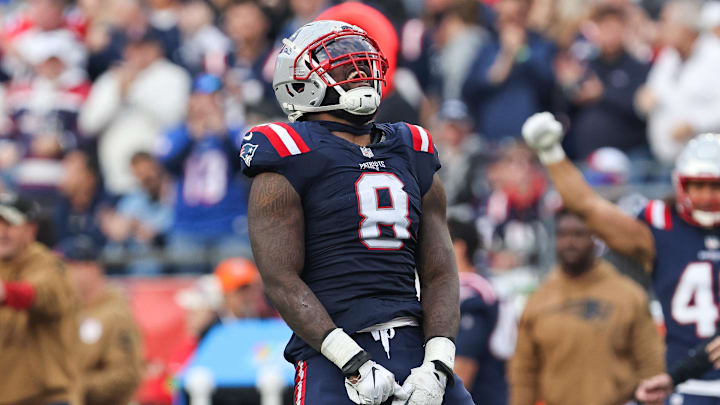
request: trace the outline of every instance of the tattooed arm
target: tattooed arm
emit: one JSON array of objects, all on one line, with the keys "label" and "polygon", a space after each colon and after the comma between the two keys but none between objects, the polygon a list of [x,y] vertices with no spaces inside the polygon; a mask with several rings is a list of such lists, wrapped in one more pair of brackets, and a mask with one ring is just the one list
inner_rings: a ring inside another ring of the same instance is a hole
[{"label": "tattooed arm", "polygon": [[423,328],[426,340],[439,335],[453,339],[457,334],[460,316],[459,305],[459,284],[457,268],[447,225],[445,191],[439,178],[436,173],[432,186],[423,198],[418,251],[416,255],[417,265],[421,288],[421,299],[423,311]]},{"label": "tattooed arm", "polygon": [[320,351],[322,342],[326,335],[336,327],[325,309],[314,294],[299,276],[303,268],[305,248],[304,241],[304,215],[300,197],[285,177],[275,173],[263,173],[255,177],[252,185],[249,200],[249,230],[253,254],[262,277],[265,291],[272,303],[295,333],[316,350]]}]

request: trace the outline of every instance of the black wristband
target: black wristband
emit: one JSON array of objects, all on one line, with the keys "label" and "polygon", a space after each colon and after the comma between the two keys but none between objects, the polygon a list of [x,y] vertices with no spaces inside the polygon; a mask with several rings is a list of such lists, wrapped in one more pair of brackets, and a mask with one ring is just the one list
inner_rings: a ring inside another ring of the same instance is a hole
[{"label": "black wristband", "polygon": [[695,378],[699,378],[708,371],[712,370],[712,364],[706,351],[707,341],[694,349],[689,354],[690,356],[672,368],[669,373],[674,385],[677,385],[689,379]]},{"label": "black wristband", "polygon": [[434,338],[438,337],[442,338],[446,338],[448,339],[454,344],[456,343],[455,338],[456,337],[440,335],[435,335],[433,336],[432,336],[425,338],[424,344],[427,344],[428,341]]},{"label": "black wristband", "polygon": [[369,360],[371,360],[371,356],[367,351],[362,350],[354,356],[343,366],[341,370],[344,376],[347,377],[354,376],[358,375],[358,371],[361,366]]},{"label": "black wristband", "polygon": [[452,369],[447,365],[441,361],[439,360],[433,360],[432,362],[434,363],[436,370],[437,370],[446,374],[447,378],[447,385],[451,387],[453,387],[454,383],[454,373]]}]

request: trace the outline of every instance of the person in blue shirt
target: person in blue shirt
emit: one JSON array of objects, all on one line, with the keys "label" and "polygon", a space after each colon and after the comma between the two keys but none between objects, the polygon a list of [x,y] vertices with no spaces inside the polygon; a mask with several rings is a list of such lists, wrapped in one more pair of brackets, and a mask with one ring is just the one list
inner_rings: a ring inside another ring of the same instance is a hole
[{"label": "person in blue shirt", "polygon": [[249,256],[249,242],[247,232],[247,204],[248,182],[239,176],[239,162],[238,155],[242,132],[226,126],[222,98],[222,83],[219,77],[203,74],[196,79],[186,122],[166,135],[158,149],[158,157],[168,171],[176,176],[177,180],[174,224],[168,235],[167,249],[171,259],[176,261],[180,271],[207,272],[222,259],[234,256]]},{"label": "person in blue shirt", "polygon": [[556,51],[555,46],[548,40],[527,28],[527,17],[530,2],[526,0],[499,0],[495,5],[496,16],[495,23],[495,30],[479,49],[463,86],[462,97],[466,104],[475,108],[471,115],[475,118],[476,131],[493,144],[506,137],[519,138],[522,122],[531,115],[547,107],[550,103],[549,96],[554,84],[553,63]]}]

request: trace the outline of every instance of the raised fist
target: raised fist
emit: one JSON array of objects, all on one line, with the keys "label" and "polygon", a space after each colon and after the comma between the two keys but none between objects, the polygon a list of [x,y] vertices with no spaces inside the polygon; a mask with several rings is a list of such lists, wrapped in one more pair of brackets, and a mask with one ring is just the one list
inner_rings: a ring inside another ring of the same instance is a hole
[{"label": "raised fist", "polygon": [[547,112],[535,113],[524,122],[522,129],[522,135],[527,145],[536,151],[541,161],[545,164],[549,164],[557,162],[563,159],[565,155],[560,144],[564,134],[562,124],[556,120],[552,113]]}]

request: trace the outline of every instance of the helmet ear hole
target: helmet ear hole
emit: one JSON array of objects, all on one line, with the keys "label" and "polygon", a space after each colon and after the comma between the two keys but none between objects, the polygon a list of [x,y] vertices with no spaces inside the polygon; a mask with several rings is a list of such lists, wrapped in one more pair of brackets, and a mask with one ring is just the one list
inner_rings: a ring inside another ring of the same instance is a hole
[{"label": "helmet ear hole", "polygon": [[298,93],[299,93],[303,92],[305,88],[305,84],[303,83],[293,83],[292,86],[293,90]]}]

